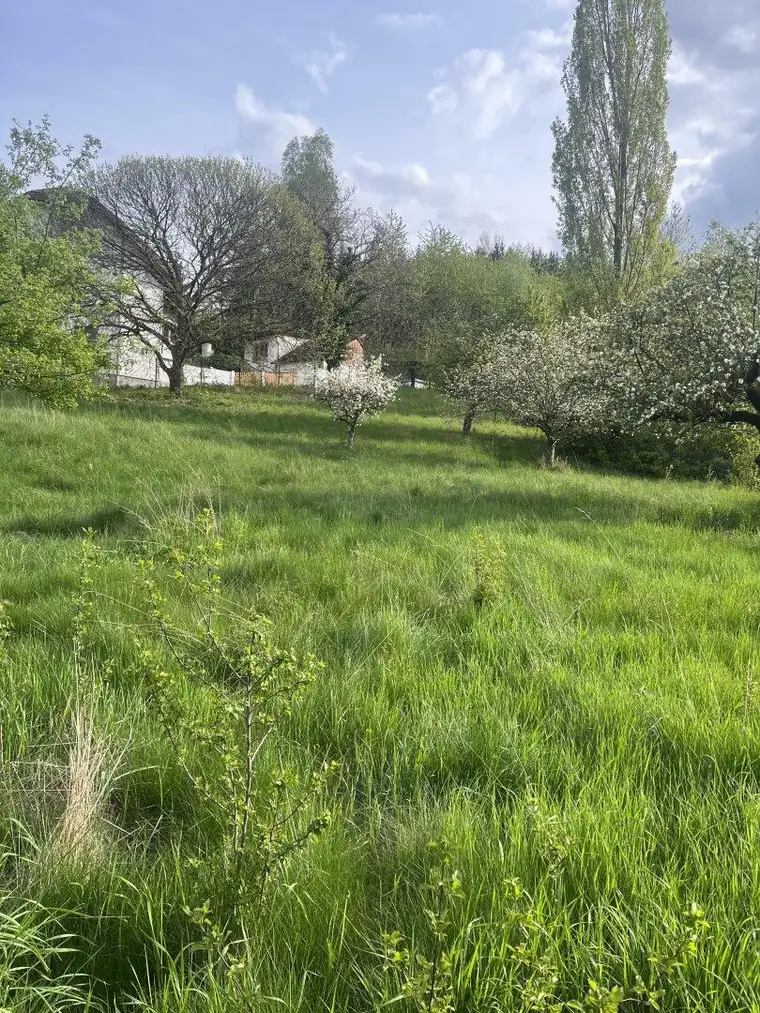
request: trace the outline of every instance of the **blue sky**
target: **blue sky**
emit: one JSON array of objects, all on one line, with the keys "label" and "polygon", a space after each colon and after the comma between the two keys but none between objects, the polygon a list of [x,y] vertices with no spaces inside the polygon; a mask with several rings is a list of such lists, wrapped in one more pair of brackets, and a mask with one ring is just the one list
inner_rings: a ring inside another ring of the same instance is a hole
[{"label": "blue sky", "polygon": [[[483,228],[501,232],[509,240],[550,246],[555,240],[550,174],[550,122],[564,107],[558,78],[568,49],[574,0],[444,0],[420,7],[412,0],[132,0],[6,0],[0,20],[0,126],[50,113],[56,134],[69,142],[90,131],[102,139],[104,159],[127,153],[247,153],[274,167],[289,136],[323,126],[335,141],[337,168],[356,185],[360,202],[400,210],[413,235],[429,221],[443,221],[473,241]],[[669,0],[672,37],[670,132],[680,159],[675,193],[685,204],[699,233],[714,215],[736,226],[756,216],[760,203],[760,0]]]}]

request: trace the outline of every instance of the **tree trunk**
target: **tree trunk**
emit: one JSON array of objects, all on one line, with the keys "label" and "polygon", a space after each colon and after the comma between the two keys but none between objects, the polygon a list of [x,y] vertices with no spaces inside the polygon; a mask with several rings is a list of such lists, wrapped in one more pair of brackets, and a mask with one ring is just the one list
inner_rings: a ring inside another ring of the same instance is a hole
[{"label": "tree trunk", "polygon": [[353,421],[349,425],[346,438],[346,447],[349,449],[354,449],[357,421]]},{"label": "tree trunk", "polygon": [[546,458],[549,469],[554,469],[556,462],[556,452],[557,440],[547,436],[547,447]]},{"label": "tree trunk", "polygon": [[184,382],[183,361],[174,358],[171,367],[167,370],[169,381],[169,388],[172,393],[177,396],[181,395],[183,388]]},{"label": "tree trunk", "polygon": [[412,389],[416,388],[416,382],[417,378],[416,369],[416,364],[412,362],[409,366],[410,386]]},{"label": "tree trunk", "polygon": [[628,148],[627,141],[624,137],[620,142],[619,148],[618,171],[618,187],[615,197],[615,218],[613,226],[614,237],[613,242],[613,263],[616,278],[620,279],[623,272],[623,257],[625,233],[625,211],[627,204]]},{"label": "tree trunk", "polygon": [[474,413],[468,412],[463,419],[462,430],[462,435],[469,435],[471,431],[474,418]]}]

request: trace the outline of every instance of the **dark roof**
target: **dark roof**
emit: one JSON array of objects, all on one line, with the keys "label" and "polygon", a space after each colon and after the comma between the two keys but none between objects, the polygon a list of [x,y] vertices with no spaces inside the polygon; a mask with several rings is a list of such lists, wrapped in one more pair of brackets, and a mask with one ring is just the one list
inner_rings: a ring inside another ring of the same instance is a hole
[{"label": "dark roof", "polygon": [[79,227],[102,230],[109,230],[134,248],[140,249],[141,245],[138,238],[130,228],[108,209],[95,197],[83,191],[72,188],[57,188],[31,189],[24,194],[29,199],[43,205],[55,204],[55,218],[61,230]]},{"label": "dark roof", "polygon": [[306,361],[313,357],[316,348],[316,344],[313,339],[308,339],[282,355],[276,360],[281,364],[291,364]]},{"label": "dark roof", "polygon": [[123,233],[129,232],[126,226],[94,197],[81,190],[57,188],[32,189],[25,193],[25,197],[43,205],[56,204],[56,214],[63,227],[72,227],[77,224],[91,228],[111,227]]}]

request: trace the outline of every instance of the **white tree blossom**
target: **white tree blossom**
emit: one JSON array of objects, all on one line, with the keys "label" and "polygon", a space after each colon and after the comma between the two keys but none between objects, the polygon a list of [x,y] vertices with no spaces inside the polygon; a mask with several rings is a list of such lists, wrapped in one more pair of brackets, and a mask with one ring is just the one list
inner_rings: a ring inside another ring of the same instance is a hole
[{"label": "white tree blossom", "polygon": [[466,435],[470,433],[475,418],[494,411],[495,346],[488,349],[482,349],[479,357],[473,362],[446,371],[443,376],[441,389],[460,411],[462,419],[462,433]]},{"label": "white tree blossom", "polygon": [[547,440],[547,462],[551,468],[555,465],[557,445],[569,438],[598,428],[605,417],[607,399],[598,382],[601,341],[604,323],[582,315],[560,323],[546,333],[523,331],[507,336],[493,360],[491,386],[494,407],[516,424],[538,428]]},{"label": "white tree blossom", "polygon": [[760,331],[758,327],[758,294],[760,290],[760,227],[754,226],[736,233],[715,232],[705,248],[686,262],[680,274],[665,287],[650,294],[641,304],[619,310],[613,321],[608,368],[608,383],[622,421],[630,426],[655,421],[674,431],[676,426],[710,423],[748,423],[760,431]]},{"label": "white tree blossom", "polygon": [[394,397],[399,386],[398,379],[384,376],[381,367],[381,361],[378,357],[359,364],[343,363],[333,369],[318,383],[315,396],[320,401],[328,405],[335,420],[343,423],[346,427],[346,445],[350,448],[354,447],[356,428],[364,419],[382,412]]}]

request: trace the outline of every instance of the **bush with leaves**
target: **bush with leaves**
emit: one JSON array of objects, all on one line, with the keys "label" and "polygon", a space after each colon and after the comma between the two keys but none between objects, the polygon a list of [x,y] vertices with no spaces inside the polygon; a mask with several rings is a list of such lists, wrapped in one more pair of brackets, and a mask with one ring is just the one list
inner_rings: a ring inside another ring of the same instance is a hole
[{"label": "bush with leaves", "polygon": [[727,426],[718,424],[667,426],[661,423],[647,423],[633,427],[614,422],[597,431],[580,434],[566,443],[566,454],[593,465],[619,472],[661,478],[729,481],[733,484],[749,488],[757,488],[760,478],[755,460],[760,450],[760,433],[748,426]]},{"label": "bush with leaves", "polygon": [[344,424],[346,428],[346,445],[353,449],[357,426],[367,418],[382,412],[393,399],[399,386],[398,380],[383,375],[380,359],[372,359],[359,364],[343,363],[330,371],[317,385],[315,396],[318,400],[328,405],[335,420]]},{"label": "bush with leaves", "polygon": [[[176,543],[161,556],[138,561],[139,579],[150,624],[166,648],[163,652],[148,643],[142,643],[140,666],[161,723],[193,790],[213,814],[220,831],[220,846],[197,864],[194,875],[196,889],[208,891],[186,907],[186,913],[196,927],[215,974],[241,970],[247,938],[264,903],[269,882],[290,856],[323,830],[329,824],[329,813],[313,812],[332,766],[311,770],[306,776],[267,761],[267,746],[307,686],[313,682],[321,667],[313,656],[298,657],[276,645],[268,619],[239,610],[222,597],[219,561],[222,548],[213,512],[203,511],[184,550]],[[160,571],[172,573],[177,592],[169,597],[161,589]],[[181,618],[177,603],[189,609],[192,620]]]},{"label": "bush with leaves", "polygon": [[427,847],[433,860],[429,875],[428,888],[430,906],[423,910],[432,941],[431,953],[426,954],[417,947],[408,945],[398,930],[383,935],[384,969],[396,994],[387,1001],[394,1002],[403,997],[416,1013],[451,1013],[455,1007],[455,990],[454,967],[460,948],[453,917],[455,904],[464,898],[460,873],[454,868],[452,855],[446,842],[431,841]]},{"label": "bush with leaves", "polygon": [[[617,984],[610,968],[597,964],[594,978],[588,978],[586,994],[577,1000],[562,979],[563,956],[556,936],[557,923],[546,922],[547,912],[516,878],[505,879],[492,896],[494,907],[489,917],[469,919],[467,887],[446,841],[429,843],[432,862],[426,891],[428,902],[424,910],[429,940],[427,949],[419,938],[408,942],[399,930],[383,934],[383,973],[374,1008],[395,1005],[406,1013],[449,1013],[462,1009],[521,1010],[525,1013],[615,1013],[626,1008],[653,1011],[672,1008],[663,1002],[688,965],[699,957],[699,945],[709,927],[703,910],[694,901],[667,925],[663,951],[650,954],[642,974],[628,968],[628,984]],[[537,828],[539,840],[544,840],[555,855],[553,876],[560,877],[565,836],[553,817],[540,817]],[[498,966],[498,974],[480,971]]]},{"label": "bush with leaves", "polygon": [[[80,152],[60,145],[52,136],[47,118],[38,127],[15,124],[11,132],[7,165],[0,165],[0,386],[28,393],[55,407],[70,407],[96,393],[93,376],[110,362],[106,347],[87,339],[107,316],[110,308],[107,297],[95,295],[97,277],[89,261],[98,244],[93,230],[74,228],[61,234],[55,224],[58,204],[65,202],[67,215],[76,214],[76,201],[70,197],[81,176],[97,153],[99,144],[93,137],[86,138]],[[32,181],[43,179],[52,198],[42,205],[23,194]]]}]

